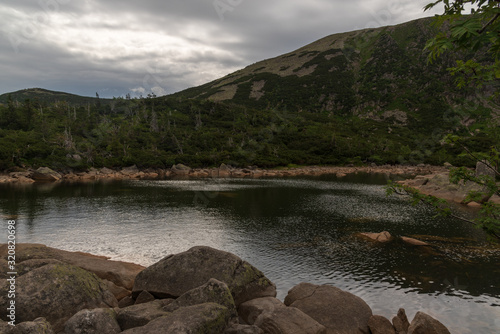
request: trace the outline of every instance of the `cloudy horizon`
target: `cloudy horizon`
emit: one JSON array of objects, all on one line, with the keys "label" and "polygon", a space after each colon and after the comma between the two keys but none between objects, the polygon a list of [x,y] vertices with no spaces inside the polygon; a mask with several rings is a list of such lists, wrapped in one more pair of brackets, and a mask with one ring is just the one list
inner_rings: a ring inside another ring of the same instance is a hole
[{"label": "cloudy horizon", "polygon": [[152,92],[159,96],[169,94],[214,80],[256,62],[290,52],[331,34],[397,24],[439,13],[439,8],[431,12],[424,12],[423,8],[429,1],[396,0],[384,1],[354,0],[350,1],[316,0],[307,1],[279,0],[268,2],[261,0],[190,0],[165,2],[154,0],[137,1],[51,0],[9,0],[0,5],[0,47],[2,51],[0,65],[0,94],[35,87],[93,97],[97,91],[101,97],[146,95]]}]

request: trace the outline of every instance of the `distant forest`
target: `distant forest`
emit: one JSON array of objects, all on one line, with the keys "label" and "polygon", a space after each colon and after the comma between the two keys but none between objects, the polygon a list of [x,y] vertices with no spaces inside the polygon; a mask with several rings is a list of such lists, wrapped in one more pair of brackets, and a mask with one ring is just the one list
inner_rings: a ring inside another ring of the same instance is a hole
[{"label": "distant forest", "polygon": [[[20,100],[7,96],[0,106],[0,170],[46,166],[59,170],[84,170],[90,167],[119,167],[135,165],[141,168],[168,168],[179,162],[194,167],[218,166],[223,163],[237,167],[256,166],[270,168],[280,166],[300,165],[425,164],[441,165],[445,162],[460,165],[471,165],[459,147],[448,147],[440,141],[452,129],[459,135],[469,135],[471,130],[461,125],[459,119],[449,119],[447,124],[430,124],[424,128],[420,122],[418,127],[406,126],[394,122],[363,119],[353,115],[338,115],[324,112],[286,111],[273,108],[255,109],[233,104],[175,97],[167,97],[135,99],[115,98],[111,100],[92,99],[85,102],[51,101],[36,97]],[[474,126],[475,136],[467,142],[472,151],[483,151],[500,141],[494,127],[489,127],[487,121]]]}]

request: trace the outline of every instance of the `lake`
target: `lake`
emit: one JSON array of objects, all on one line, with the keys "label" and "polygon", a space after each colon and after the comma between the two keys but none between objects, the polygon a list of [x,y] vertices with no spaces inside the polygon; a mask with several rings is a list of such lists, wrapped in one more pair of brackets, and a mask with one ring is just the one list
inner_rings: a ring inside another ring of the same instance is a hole
[{"label": "lake", "polygon": [[[333,285],[363,298],[377,314],[392,318],[401,306],[405,308],[410,321],[418,310],[436,317],[454,333],[500,333],[500,248],[489,246],[483,233],[467,224],[451,218],[434,218],[434,211],[424,207],[412,207],[404,197],[386,197],[383,185],[388,181],[386,175],[353,175],[341,179],[331,176],[273,179],[234,179],[123,181],[69,184],[0,185],[0,206],[5,222],[11,214],[17,216],[17,242],[38,243],[71,251],[80,251],[109,256],[114,260],[130,261],[147,266],[170,254],[182,252],[196,245],[204,245],[231,252],[257,267],[277,285],[279,299],[283,300],[289,289],[301,282]],[[430,250],[408,245],[398,239],[390,243],[377,245],[352,236],[359,232],[376,232],[389,231],[392,235],[414,237],[437,245]],[[6,233],[2,233],[1,242],[6,243]]]}]

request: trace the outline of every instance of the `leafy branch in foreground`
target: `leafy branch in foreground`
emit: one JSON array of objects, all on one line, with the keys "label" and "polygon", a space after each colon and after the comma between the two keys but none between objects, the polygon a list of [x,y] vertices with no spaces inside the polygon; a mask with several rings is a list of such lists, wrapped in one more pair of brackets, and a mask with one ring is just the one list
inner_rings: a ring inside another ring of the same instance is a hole
[{"label": "leafy branch in foreground", "polygon": [[[472,83],[478,86],[500,79],[500,0],[439,0],[425,6],[423,10],[429,10],[440,4],[444,4],[444,13],[436,18],[436,26],[449,25],[449,29],[444,29],[427,42],[425,49],[429,51],[429,61],[433,61],[447,51],[464,51],[469,59],[456,61],[456,66],[448,69],[454,75],[459,74],[456,85],[460,88]],[[476,52],[482,50],[486,50],[489,57],[478,60]],[[470,8],[470,12],[465,8]]]}]

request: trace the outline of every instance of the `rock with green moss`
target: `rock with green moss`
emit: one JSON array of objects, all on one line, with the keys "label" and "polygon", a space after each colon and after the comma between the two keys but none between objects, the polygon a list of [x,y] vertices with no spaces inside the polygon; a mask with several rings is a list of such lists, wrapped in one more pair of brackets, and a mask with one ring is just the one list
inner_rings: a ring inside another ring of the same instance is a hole
[{"label": "rock with green moss", "polygon": [[133,295],[138,296],[144,289],[158,298],[176,298],[187,292],[204,284],[210,279],[214,278],[227,284],[237,306],[246,301],[262,297],[276,297],[276,286],[259,270],[233,254],[208,247],[194,247],[187,251],[174,255],[170,255],[149,267],[137,275],[133,289]]},{"label": "rock with green moss", "polygon": [[226,307],[231,313],[231,318],[237,318],[238,316],[235,303],[230,290],[226,284],[215,279],[210,279],[207,283],[197,288],[190,290],[182,295],[173,302],[164,308],[167,312],[172,312],[182,307],[190,306],[207,303],[216,303]]},{"label": "rock with green moss", "polygon": [[213,303],[205,303],[198,305],[183,307],[168,315],[155,319],[144,326],[131,329],[124,331],[123,334],[146,334],[169,333],[183,333],[218,334],[223,333],[228,328],[231,317],[231,312],[225,307],[221,305]]},{"label": "rock with green moss", "polygon": [[[15,286],[16,290],[16,322],[32,321],[37,318],[44,317],[52,324],[53,329],[57,332],[62,330],[66,321],[77,312],[86,308],[90,309],[94,308],[117,307],[117,300],[97,276],[78,267],[62,263],[60,264],[48,264],[37,268],[21,276],[17,277]],[[8,294],[10,285],[8,281],[3,281],[0,290],[0,308],[7,309],[9,301]]]},{"label": "rock with green moss", "polygon": [[38,318],[33,321],[24,322],[17,325],[7,332],[9,334],[54,334],[53,330],[50,323],[44,318]]},{"label": "rock with green moss", "polygon": [[65,333],[78,334],[99,334],[103,333],[110,334],[118,334],[122,331],[116,319],[116,313],[114,309],[105,309],[104,308],[91,310],[85,309],[78,312],[67,321],[65,325]]},{"label": "rock with green moss", "polygon": [[164,307],[169,304],[172,300],[157,300],[147,303],[143,303],[136,305],[129,306],[122,309],[118,310],[117,316],[117,320],[122,330],[125,330],[146,325],[151,321],[159,317],[163,316],[168,315],[168,312],[164,310]]}]

